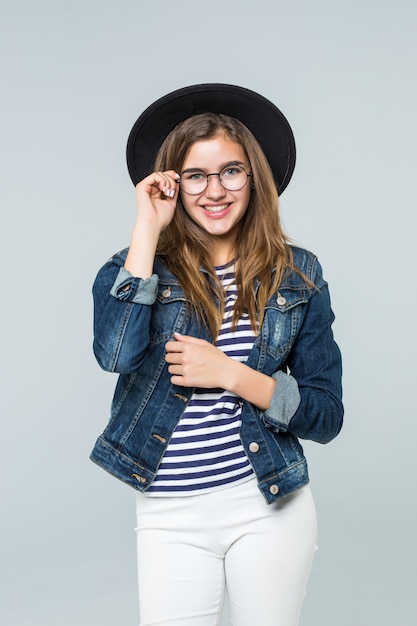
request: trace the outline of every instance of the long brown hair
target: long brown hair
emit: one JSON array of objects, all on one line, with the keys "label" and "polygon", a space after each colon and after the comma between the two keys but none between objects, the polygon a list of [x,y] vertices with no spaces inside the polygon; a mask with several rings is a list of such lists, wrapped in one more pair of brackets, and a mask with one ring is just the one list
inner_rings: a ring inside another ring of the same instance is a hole
[{"label": "long brown hair", "polygon": [[[240,223],[235,245],[235,272],[238,295],[233,318],[234,326],[244,311],[248,313],[253,331],[258,332],[261,326],[267,301],[280,285],[285,269],[293,269],[293,260],[291,248],[280,222],[277,190],[269,164],[256,138],[239,120],[222,114],[205,113],[188,118],[173,129],[162,145],[155,160],[155,171],[164,171],[172,169],[180,173],[189,149],[194,143],[221,135],[240,144],[245,151],[251,165],[253,183],[248,208]],[[157,253],[163,257],[171,272],[177,277],[197,316],[210,330],[213,337],[217,336],[221,323],[224,299],[223,292],[212,263],[212,238],[188,216],[179,195],[173,219],[160,236]],[[259,289],[255,292],[255,280],[259,280]]]}]

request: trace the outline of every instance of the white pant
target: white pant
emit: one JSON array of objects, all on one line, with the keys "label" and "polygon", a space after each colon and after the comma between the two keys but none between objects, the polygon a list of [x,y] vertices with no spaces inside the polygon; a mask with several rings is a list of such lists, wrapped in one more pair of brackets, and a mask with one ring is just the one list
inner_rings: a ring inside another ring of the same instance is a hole
[{"label": "white pant", "polygon": [[207,494],[183,497],[148,497],[141,494],[137,495],[137,529],[139,600],[142,626],[216,626],[220,624],[225,588],[229,598],[231,621],[234,626],[297,626],[302,602],[316,547],[317,523],[314,503],[309,485],[276,503],[267,506],[254,479],[243,484]]}]

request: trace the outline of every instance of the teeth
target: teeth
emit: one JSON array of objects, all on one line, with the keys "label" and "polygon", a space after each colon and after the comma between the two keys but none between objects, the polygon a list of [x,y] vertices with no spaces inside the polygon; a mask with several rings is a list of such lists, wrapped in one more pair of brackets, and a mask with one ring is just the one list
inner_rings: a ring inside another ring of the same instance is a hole
[{"label": "teeth", "polygon": [[209,206],[204,206],[204,209],[208,212],[212,213],[216,213],[220,212],[225,209],[226,209],[228,205],[226,203],[225,205],[215,206],[217,207]]}]

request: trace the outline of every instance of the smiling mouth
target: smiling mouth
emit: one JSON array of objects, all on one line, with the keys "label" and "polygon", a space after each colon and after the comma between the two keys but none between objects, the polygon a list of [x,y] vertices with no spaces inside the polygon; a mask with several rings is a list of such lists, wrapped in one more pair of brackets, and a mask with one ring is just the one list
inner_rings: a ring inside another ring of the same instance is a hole
[{"label": "smiling mouth", "polygon": [[229,204],[222,204],[224,205],[212,206],[203,206],[204,210],[210,213],[219,213],[227,208],[228,208]]}]

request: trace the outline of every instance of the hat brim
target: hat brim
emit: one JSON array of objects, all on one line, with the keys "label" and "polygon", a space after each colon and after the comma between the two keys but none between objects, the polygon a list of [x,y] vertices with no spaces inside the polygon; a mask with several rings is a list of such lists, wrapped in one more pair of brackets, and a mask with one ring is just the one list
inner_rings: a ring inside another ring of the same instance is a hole
[{"label": "hat brim", "polygon": [[194,115],[208,112],[225,114],[240,120],[254,135],[264,151],[272,170],[279,194],[283,192],[290,180],[295,166],[296,151],[294,137],[288,121],[279,109],[271,102],[257,93],[242,87],[224,84],[209,83],[186,87],[172,92],[157,100],[144,111],[135,123],[129,135],[127,146],[127,163],[130,176],[135,185],[152,172],[157,152],[167,136],[177,124]]}]

